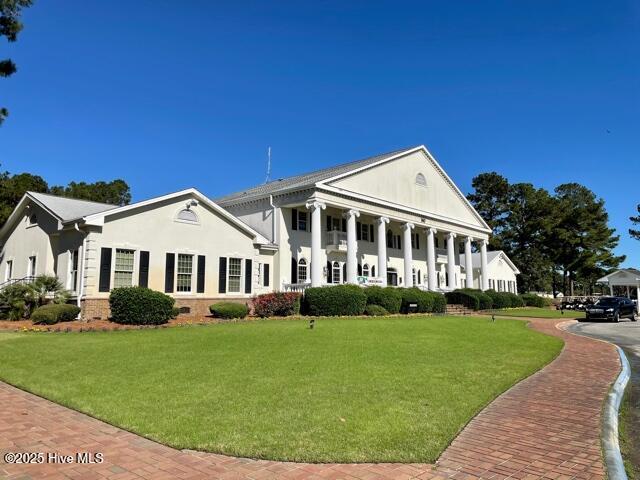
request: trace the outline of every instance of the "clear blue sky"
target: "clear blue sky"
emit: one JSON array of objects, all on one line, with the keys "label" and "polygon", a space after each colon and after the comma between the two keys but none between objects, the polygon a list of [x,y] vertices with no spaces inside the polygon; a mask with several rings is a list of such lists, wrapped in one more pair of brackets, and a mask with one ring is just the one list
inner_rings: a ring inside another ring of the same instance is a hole
[{"label": "clear blue sky", "polygon": [[604,198],[614,226],[622,237],[618,251],[629,256],[626,265],[640,267],[640,242],[628,239],[629,218],[640,201],[640,5],[637,1],[583,1],[352,2],[62,1],[37,0],[24,16],[26,27],[16,44],[0,43],[0,57],[12,56],[20,71],[10,79],[0,79],[0,103],[10,108],[11,116],[0,129],[0,163],[10,172],[30,171],[41,175],[52,184],[123,177],[131,185],[134,201],[193,186],[214,197],[264,181],[267,145],[273,148],[273,177],[281,177],[411,145],[425,144],[462,189],[468,193],[473,175],[494,169],[514,182],[527,181],[548,188],[570,181],[582,182]]}]

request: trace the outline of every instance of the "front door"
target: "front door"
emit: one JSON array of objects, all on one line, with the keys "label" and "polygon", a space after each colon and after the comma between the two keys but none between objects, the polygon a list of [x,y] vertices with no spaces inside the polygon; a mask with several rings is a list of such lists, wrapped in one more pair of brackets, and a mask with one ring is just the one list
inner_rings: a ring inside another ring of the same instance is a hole
[{"label": "front door", "polygon": [[392,286],[397,286],[398,284],[398,277],[397,273],[392,271],[388,271],[387,274],[387,285]]}]

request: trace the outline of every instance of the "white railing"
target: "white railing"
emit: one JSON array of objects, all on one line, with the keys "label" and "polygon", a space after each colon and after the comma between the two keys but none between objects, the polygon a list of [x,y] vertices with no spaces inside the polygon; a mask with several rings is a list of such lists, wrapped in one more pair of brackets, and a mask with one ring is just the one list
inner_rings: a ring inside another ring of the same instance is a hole
[{"label": "white railing", "polygon": [[326,233],[326,244],[329,245],[345,246],[346,248],[347,242],[347,236],[346,232],[334,230],[335,231],[330,231]]},{"label": "white railing", "polygon": [[10,279],[2,283],[0,283],[0,290],[6,287],[17,284],[29,284],[34,282],[36,278],[35,276],[26,276],[22,278]]}]

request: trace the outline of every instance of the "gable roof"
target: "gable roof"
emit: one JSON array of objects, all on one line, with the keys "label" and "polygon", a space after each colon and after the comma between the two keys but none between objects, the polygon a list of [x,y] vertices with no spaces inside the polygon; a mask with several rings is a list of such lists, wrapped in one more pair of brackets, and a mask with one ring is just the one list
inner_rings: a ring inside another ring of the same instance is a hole
[{"label": "gable roof", "polygon": [[[519,269],[515,265],[506,254],[503,250],[499,250],[497,251],[487,251],[487,265],[491,264],[495,260],[499,258],[503,258],[509,266],[513,269],[516,274],[520,273]],[[481,268],[481,256],[480,252],[472,253],[472,268],[477,269]],[[465,254],[459,254],[460,261],[460,265],[465,266]]]},{"label": "gable roof", "polygon": [[331,167],[273,181],[215,199],[216,203],[222,206],[227,206],[235,203],[249,201],[258,199],[292,190],[299,190],[312,187],[317,183],[328,180],[383,161],[421,149],[421,146],[415,146],[365,158]]},{"label": "gable roof", "polygon": [[[596,283],[609,283],[609,280],[613,278],[622,274],[629,274],[636,277],[636,284],[640,278],[640,270],[633,268],[623,268],[612,272],[597,280]],[[635,285],[630,283],[629,286]]]},{"label": "gable roof", "polygon": [[195,188],[188,189],[179,191],[112,209],[88,215],[82,219],[88,224],[100,225],[104,222],[104,218],[113,215],[130,211],[148,205],[150,205],[182,196],[190,196],[197,199],[236,226],[251,236],[255,242],[264,245],[270,244],[266,238],[249,226],[214,202]]},{"label": "gable roof", "polygon": [[27,195],[34,200],[41,206],[50,212],[64,223],[70,221],[75,220],[93,214],[106,211],[117,208],[118,205],[107,204],[90,201],[64,197],[34,192],[27,192]]}]

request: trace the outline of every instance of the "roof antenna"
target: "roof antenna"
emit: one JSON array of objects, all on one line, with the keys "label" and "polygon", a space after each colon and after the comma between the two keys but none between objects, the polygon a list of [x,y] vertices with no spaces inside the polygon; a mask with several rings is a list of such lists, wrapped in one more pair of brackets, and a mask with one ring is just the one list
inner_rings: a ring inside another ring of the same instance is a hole
[{"label": "roof antenna", "polygon": [[270,181],[271,169],[271,148],[269,145],[268,150],[268,157],[267,172],[265,182],[265,184],[269,182]]}]

